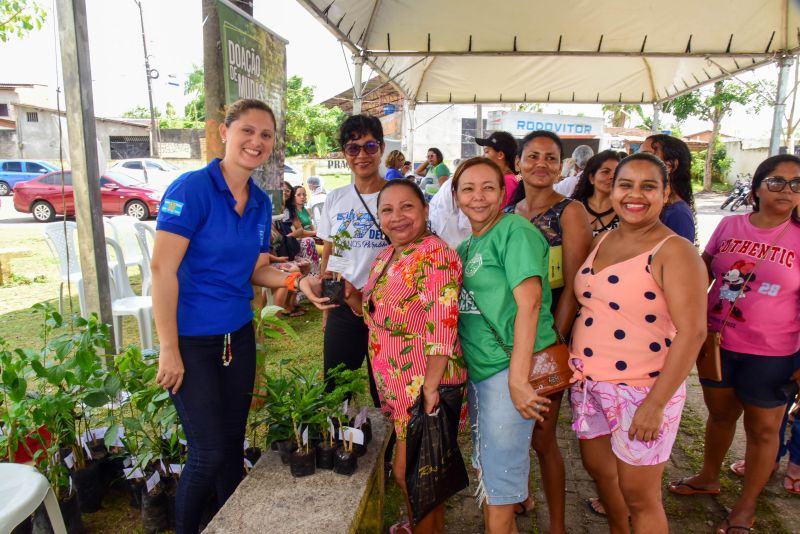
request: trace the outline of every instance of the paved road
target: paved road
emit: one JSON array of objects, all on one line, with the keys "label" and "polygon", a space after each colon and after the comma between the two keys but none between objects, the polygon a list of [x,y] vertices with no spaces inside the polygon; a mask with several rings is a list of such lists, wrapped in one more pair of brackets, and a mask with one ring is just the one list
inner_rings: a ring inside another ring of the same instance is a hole
[{"label": "paved road", "polygon": [[[0,231],[5,233],[11,231],[13,233],[14,229],[27,230],[34,230],[42,224],[34,220],[32,215],[28,213],[23,213],[16,211],[13,205],[13,195],[0,197]],[[151,219],[145,222],[154,224],[155,219]],[[60,217],[56,217],[57,222],[63,219]]]}]

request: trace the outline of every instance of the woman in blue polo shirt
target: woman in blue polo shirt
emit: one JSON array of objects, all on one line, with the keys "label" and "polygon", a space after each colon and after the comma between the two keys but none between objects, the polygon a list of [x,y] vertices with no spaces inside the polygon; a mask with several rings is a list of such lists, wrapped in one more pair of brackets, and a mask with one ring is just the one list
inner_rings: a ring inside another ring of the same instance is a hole
[{"label": "woman in blue polo shirt", "polygon": [[269,267],[269,220],[272,210],[269,197],[256,186],[249,174],[268,159],[274,146],[276,123],[272,110],[259,100],[239,100],[230,106],[219,132],[226,149],[223,160],[215,159],[207,167],[184,174],[172,183],[164,195],[157,223],[157,233],[152,260],[154,313],[161,346],[156,383],[170,391],[188,441],[188,459],[180,480],[176,497],[176,524],[178,534],[198,532],[201,512],[214,489],[221,507],[241,480],[243,439],[255,376],[255,343],[250,302],[253,297],[252,284],[274,288],[301,289],[316,306],[325,309],[327,299],[320,298],[320,279],[284,273]]}]

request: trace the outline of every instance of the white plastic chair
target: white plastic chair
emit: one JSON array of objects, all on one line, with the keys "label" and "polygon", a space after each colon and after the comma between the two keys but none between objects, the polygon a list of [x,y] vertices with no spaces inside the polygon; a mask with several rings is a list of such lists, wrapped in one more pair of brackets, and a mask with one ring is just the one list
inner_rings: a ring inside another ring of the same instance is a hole
[{"label": "white plastic chair", "polygon": [[127,216],[116,216],[107,220],[113,231],[112,236],[121,246],[124,254],[126,267],[137,267],[140,272],[143,284],[146,276],[149,276],[149,261],[145,261],[137,236],[138,231],[136,225],[139,221],[133,217]]},{"label": "white plastic chair", "polygon": [[[80,313],[85,316],[85,295],[83,281],[77,249],[75,233],[77,229],[76,223],[68,221],[66,222],[52,222],[44,225],[44,233],[45,239],[54,256],[58,259],[61,278],[59,293],[59,311],[63,316],[63,295],[65,282],[76,284],[78,290]],[[64,224],[66,224],[66,236],[64,230]]]},{"label": "white plastic chair", "polygon": [[138,324],[141,350],[153,349],[153,339],[152,326],[153,322],[152,301],[151,296],[134,296],[127,274],[124,254],[120,245],[112,238],[106,237],[106,243],[113,252],[115,262],[113,267],[109,266],[111,277],[110,281],[112,310],[115,341],[117,351],[121,350],[123,341],[122,330],[122,316],[135,316]]},{"label": "white plastic chair", "polygon": [[150,265],[152,257],[152,252],[155,241],[156,233],[154,227],[138,221],[134,225],[137,239],[143,259],[142,266],[144,270],[142,278],[142,296],[151,295],[152,287],[152,273],[150,269]]},{"label": "white plastic chair", "polygon": [[41,503],[44,503],[54,534],[66,534],[67,532],[56,497],[47,479],[32,466],[22,464],[6,463],[0,463],[0,532],[9,532],[33,513]]}]

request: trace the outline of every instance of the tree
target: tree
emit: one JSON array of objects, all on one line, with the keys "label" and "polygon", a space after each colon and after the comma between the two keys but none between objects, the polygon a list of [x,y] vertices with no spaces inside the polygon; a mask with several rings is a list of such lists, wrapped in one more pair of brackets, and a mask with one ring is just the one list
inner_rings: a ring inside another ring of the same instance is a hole
[{"label": "tree", "polygon": [[521,103],[516,105],[515,111],[523,112],[542,113],[544,112],[544,106],[540,103]]},{"label": "tree", "polygon": [[[149,108],[139,105],[123,113],[122,116],[127,118],[150,119],[150,113]],[[159,110],[154,107],[154,114],[156,118],[160,118],[161,114]]]},{"label": "tree", "polygon": [[636,104],[604,104],[602,107],[602,111],[610,117],[612,127],[625,127],[634,112],[643,119],[644,119],[642,110],[640,105]]},{"label": "tree", "polygon": [[39,4],[36,0],[0,0],[0,42],[6,42],[13,37],[22,38],[31,31],[40,29],[46,17],[46,11]]},{"label": "tree", "polygon": [[[680,122],[691,116],[695,116],[712,123],[712,132],[706,153],[703,181],[703,191],[710,192],[712,181],[712,163],[716,144],[723,118],[730,113],[734,105],[747,105],[752,101],[757,89],[754,84],[729,81],[719,81],[714,84],[714,88],[712,93],[705,92],[698,90],[679,96],[665,103],[664,110],[673,114]],[[760,107],[756,99],[755,111],[757,112]]]},{"label": "tree", "polygon": [[335,141],[339,127],[344,119],[345,115],[338,107],[329,109],[319,104],[312,104],[314,93],[313,87],[303,85],[302,76],[291,76],[287,82],[287,100],[286,151],[287,155],[328,153],[336,149]]},{"label": "tree", "polygon": [[185,106],[184,113],[186,119],[195,123],[205,122],[205,112],[204,71],[202,66],[193,65],[193,70],[190,72],[184,85],[184,95],[193,95],[193,99]]}]

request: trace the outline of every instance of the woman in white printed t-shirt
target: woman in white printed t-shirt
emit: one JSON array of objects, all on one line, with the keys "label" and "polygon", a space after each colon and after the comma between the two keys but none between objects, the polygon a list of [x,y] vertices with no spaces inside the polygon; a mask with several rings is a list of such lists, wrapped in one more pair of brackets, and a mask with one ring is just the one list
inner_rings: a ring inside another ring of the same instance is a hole
[{"label": "woman in white printed t-shirt", "polygon": [[[334,272],[340,272],[345,281],[345,298],[348,303],[328,311],[323,318],[324,338],[324,373],[342,363],[352,370],[360,369],[368,352],[368,329],[361,315],[360,305],[360,292],[367,280],[372,262],[381,250],[387,246],[377,221],[377,196],[386,181],[380,174],[381,159],[385,148],[381,123],[377,118],[361,114],[349,117],[340,127],[340,144],[348,165],[354,175],[354,183],[329,191],[320,219],[318,236],[325,241],[321,264],[322,278],[334,276]],[[338,265],[329,264],[333,249],[334,239],[346,241],[348,246],[336,251],[344,260],[337,260]],[[370,368],[370,392],[376,407],[380,403]]]}]

